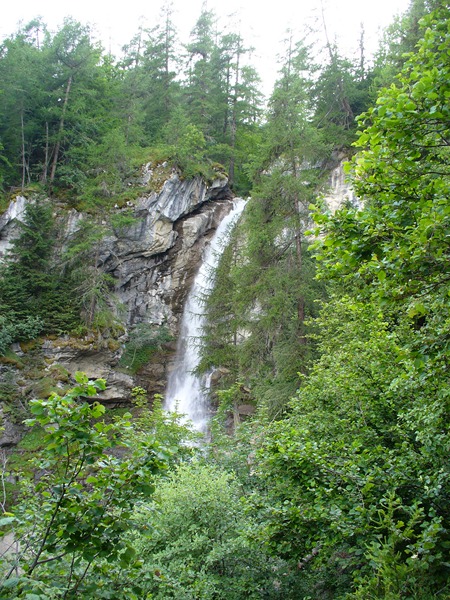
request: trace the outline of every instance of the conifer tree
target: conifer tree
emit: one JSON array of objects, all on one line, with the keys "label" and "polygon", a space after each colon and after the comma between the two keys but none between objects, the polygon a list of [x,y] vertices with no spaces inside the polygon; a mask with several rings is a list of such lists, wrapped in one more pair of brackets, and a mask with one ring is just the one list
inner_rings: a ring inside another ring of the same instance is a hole
[{"label": "conifer tree", "polygon": [[[214,323],[210,320],[205,347],[206,355],[208,346],[217,357],[223,352],[225,364],[235,369],[236,379],[246,381],[260,402],[267,405],[272,414],[276,414],[298,386],[298,372],[305,369],[309,352],[306,342],[304,321],[314,310],[312,301],[313,267],[308,253],[305,232],[309,223],[309,204],[314,199],[323,174],[318,161],[324,148],[320,135],[311,123],[310,82],[306,76],[308,71],[307,50],[302,44],[295,45],[289,38],[279,78],[269,104],[264,140],[254,164],[255,185],[252,198],[245,212],[243,224],[244,240],[229,259],[223,277],[232,281],[218,298],[213,292],[208,309],[212,316],[216,309],[214,302],[222,302],[230,312]],[[223,330],[223,322],[228,323],[228,335],[214,337],[214,332]],[[233,348],[232,332],[241,341],[236,352]],[[238,264],[233,266],[233,256],[240,255]]]},{"label": "conifer tree", "polygon": [[23,188],[33,179],[40,155],[42,140],[44,136],[42,129],[42,106],[45,102],[49,82],[45,65],[47,57],[41,47],[47,36],[45,28],[38,19],[26,25],[1,44],[0,55],[0,139],[2,140],[4,160],[0,161],[0,167],[6,184]]},{"label": "conifer tree", "polygon": [[142,62],[143,91],[144,99],[143,106],[145,114],[144,128],[151,141],[155,140],[170,117],[172,112],[179,102],[179,84],[176,80],[177,70],[179,59],[176,52],[177,34],[175,26],[172,19],[173,15],[173,5],[170,3],[163,7],[160,23],[149,32],[149,37],[145,41]]},{"label": "conifer tree", "polygon": [[11,322],[17,324],[30,322],[37,319],[45,326],[45,330],[55,332],[67,331],[79,323],[77,299],[71,290],[69,281],[55,265],[55,255],[56,234],[51,204],[38,198],[36,202],[28,202],[18,238],[14,239],[6,260],[1,267],[0,305],[4,316]]}]

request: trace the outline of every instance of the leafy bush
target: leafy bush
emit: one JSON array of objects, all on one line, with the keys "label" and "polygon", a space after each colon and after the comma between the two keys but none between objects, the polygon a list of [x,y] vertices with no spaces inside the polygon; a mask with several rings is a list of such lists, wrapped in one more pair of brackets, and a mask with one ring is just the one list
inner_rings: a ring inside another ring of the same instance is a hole
[{"label": "leafy bush", "polygon": [[[12,513],[0,518],[0,526],[13,529],[15,539],[20,543],[20,552],[9,552],[1,558],[0,598],[65,597],[96,597],[97,589],[104,587],[114,591],[112,597],[119,597],[128,572],[139,565],[134,550],[127,542],[125,534],[132,525],[131,514],[134,503],[150,496],[154,489],[154,477],[166,469],[170,452],[150,434],[133,434],[128,414],[110,424],[104,422],[105,407],[92,398],[106,386],[103,380],[90,381],[83,373],[76,373],[77,385],[62,397],[54,393],[46,400],[35,400],[30,403],[33,417],[27,421],[27,425],[40,428],[42,435],[42,447],[33,464],[34,471],[40,473],[38,478],[30,480],[23,476],[21,480],[23,496]],[[121,457],[116,457],[111,448],[122,449]],[[106,569],[106,564],[111,562],[114,568]],[[113,581],[122,574],[122,580]]]},{"label": "leafy bush", "polygon": [[136,538],[135,545],[136,551],[144,560],[151,596],[156,600],[196,598],[222,600],[259,599],[264,589],[264,598],[284,598],[282,580],[285,575],[282,562],[268,557],[262,548],[251,544],[245,533],[253,524],[250,515],[245,515],[240,500],[241,493],[239,485],[234,476],[216,467],[194,462],[179,466],[169,479],[159,482],[156,493],[157,505],[144,504],[137,510],[141,533]]},{"label": "leafy bush", "polygon": [[7,350],[12,343],[18,341],[25,341],[34,338],[41,333],[45,325],[40,317],[28,317],[21,321],[14,321],[12,316],[7,317],[3,316],[0,316],[0,355],[4,355]]}]

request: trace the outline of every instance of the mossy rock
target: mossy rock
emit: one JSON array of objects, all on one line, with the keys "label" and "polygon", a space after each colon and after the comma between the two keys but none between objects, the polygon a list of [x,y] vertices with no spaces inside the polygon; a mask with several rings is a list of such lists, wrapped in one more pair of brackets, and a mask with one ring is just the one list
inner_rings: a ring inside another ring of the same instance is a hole
[{"label": "mossy rock", "polygon": [[26,366],[25,365],[22,359],[17,354],[10,350],[9,350],[2,356],[0,356],[0,363],[7,365],[10,365],[18,369],[22,369]]},{"label": "mossy rock", "polygon": [[34,350],[39,347],[42,343],[42,339],[40,338],[36,338],[36,339],[20,342],[20,347],[23,352],[26,353],[30,352]]},{"label": "mossy rock", "polygon": [[27,391],[36,397],[41,398],[47,398],[54,392],[61,392],[61,388],[57,384],[54,378],[49,376],[45,377],[40,376],[42,377],[35,383],[29,387]]},{"label": "mossy rock", "polygon": [[64,367],[58,363],[53,363],[49,369],[49,372],[54,381],[66,383],[70,383],[70,372]]}]

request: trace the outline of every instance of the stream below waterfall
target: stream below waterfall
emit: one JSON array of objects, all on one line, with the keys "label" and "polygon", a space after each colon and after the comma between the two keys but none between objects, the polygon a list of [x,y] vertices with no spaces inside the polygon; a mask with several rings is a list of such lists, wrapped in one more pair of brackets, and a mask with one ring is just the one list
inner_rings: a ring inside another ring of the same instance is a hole
[{"label": "stream below waterfall", "polygon": [[212,290],[214,284],[215,274],[221,255],[228,244],[232,227],[242,213],[246,202],[241,199],[236,199],[232,210],[220,223],[210,243],[205,250],[202,264],[195,278],[184,307],[178,343],[174,369],[169,376],[166,394],[165,408],[169,411],[175,411],[184,414],[197,431],[206,433],[208,426],[210,411],[208,396],[210,375],[198,377],[193,372],[199,363],[199,341],[202,335],[205,321],[204,308],[204,302]]}]

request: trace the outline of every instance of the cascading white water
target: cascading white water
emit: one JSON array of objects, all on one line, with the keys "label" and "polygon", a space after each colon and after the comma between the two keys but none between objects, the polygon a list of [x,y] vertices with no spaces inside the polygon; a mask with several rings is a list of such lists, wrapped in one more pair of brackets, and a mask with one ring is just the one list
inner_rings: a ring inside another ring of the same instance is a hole
[{"label": "cascading white water", "polygon": [[169,375],[165,405],[167,410],[172,411],[176,409],[190,420],[196,430],[203,432],[207,430],[209,415],[207,392],[209,385],[209,377],[198,377],[193,372],[200,362],[198,342],[202,334],[205,321],[205,317],[203,313],[203,303],[211,291],[214,284],[215,273],[220,257],[228,242],[231,228],[243,211],[245,204],[244,200],[239,199],[234,201],[234,208],[221,222],[210,244],[206,249],[202,264],[186,300],[181,325],[174,371]]}]

